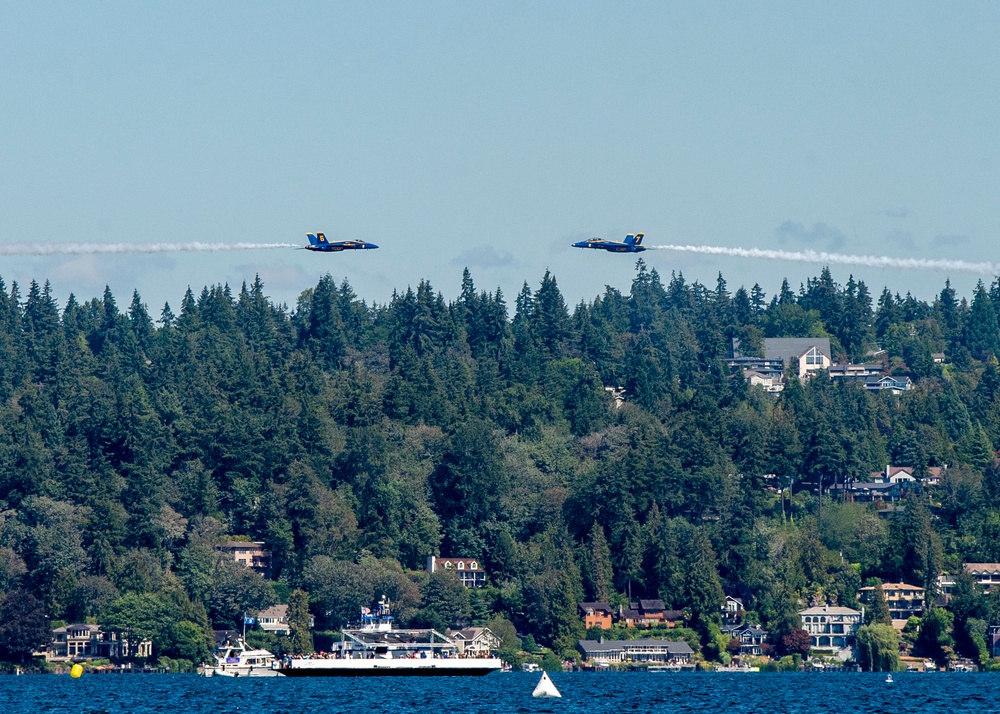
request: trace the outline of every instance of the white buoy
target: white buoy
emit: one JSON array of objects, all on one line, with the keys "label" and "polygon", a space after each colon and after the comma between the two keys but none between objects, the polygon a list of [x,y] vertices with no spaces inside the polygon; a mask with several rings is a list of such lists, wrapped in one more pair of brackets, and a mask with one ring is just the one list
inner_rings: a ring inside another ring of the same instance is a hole
[{"label": "white buoy", "polygon": [[893,683],[893,680],[891,672],[890,674],[888,674],[886,679],[886,683]]},{"label": "white buoy", "polygon": [[549,677],[547,672],[543,672],[542,676],[534,690],[532,696],[536,698],[561,698],[561,695]]}]

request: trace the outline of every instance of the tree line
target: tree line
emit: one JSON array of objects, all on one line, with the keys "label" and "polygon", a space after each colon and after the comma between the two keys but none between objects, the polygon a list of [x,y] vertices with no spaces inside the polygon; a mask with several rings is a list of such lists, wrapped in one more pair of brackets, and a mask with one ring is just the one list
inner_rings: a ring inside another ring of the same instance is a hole
[{"label": "tree line", "polygon": [[[124,632],[128,622],[148,621],[156,655],[193,661],[206,655],[212,628],[238,627],[245,612],[303,596],[319,630],[336,630],[384,594],[396,603],[401,622],[438,626],[491,623],[568,654],[584,632],[575,606],[585,599],[627,606],[629,598],[654,597],[684,612],[705,656],[722,656],[718,609],[726,593],[743,598],[751,619],[769,628],[778,647],[801,626],[796,611],[812,600],[857,606],[857,589],[872,578],[934,587],[940,572],[959,572],[963,561],[1000,562],[1000,470],[994,454],[1000,439],[1000,280],[960,299],[948,282],[931,303],[884,289],[876,301],[863,281],[835,282],[828,268],[793,291],[787,282],[770,298],[758,285],[731,291],[721,274],[712,288],[673,273],[666,282],[640,259],[628,294],[612,288],[570,309],[550,272],[508,301],[500,290],[480,290],[464,270],[458,298],[449,302],[425,280],[375,305],[326,275],[290,308],[270,302],[259,279],[235,292],[223,284],[185,292],[176,312],[166,303],[155,318],[136,290],[123,311],[108,288],[100,298],[56,304],[50,284],[0,285],[0,586],[6,596],[2,610],[23,606],[49,620],[95,621]],[[902,395],[871,393],[857,383],[792,377],[777,398],[731,374],[724,361],[737,338],[744,354],[761,354],[764,337],[828,336],[837,361],[883,360],[886,372],[913,377],[917,388]],[[871,505],[818,500],[816,488],[862,480],[887,465],[948,466],[940,485],[887,517]],[[489,574],[489,587],[471,592],[422,570],[428,555],[476,557]],[[213,545],[234,538],[263,541],[272,553],[271,581],[221,555]],[[960,652],[976,652],[992,610],[980,601],[943,628]],[[0,647],[14,657],[17,637],[0,629]]]}]

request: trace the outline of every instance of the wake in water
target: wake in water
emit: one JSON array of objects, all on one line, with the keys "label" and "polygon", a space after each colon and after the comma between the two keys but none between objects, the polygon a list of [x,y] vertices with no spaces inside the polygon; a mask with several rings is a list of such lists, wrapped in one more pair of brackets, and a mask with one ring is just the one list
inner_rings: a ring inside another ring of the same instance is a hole
[{"label": "wake in water", "polygon": [[288,243],[260,243],[238,242],[216,243],[192,242],[188,243],[111,243],[105,244],[89,243],[41,244],[14,244],[0,245],[0,256],[40,256],[63,255],[147,253],[243,251],[248,250],[291,248],[300,248],[300,245]]},{"label": "wake in water", "polygon": [[907,269],[994,275],[1000,274],[1000,264],[989,262],[973,262],[961,260],[941,259],[898,258],[883,256],[852,255],[809,250],[801,251],[791,251],[749,248],[734,248],[715,246],[674,245],[647,245],[648,249],[696,253],[702,254],[833,265],[844,265],[865,267]]}]

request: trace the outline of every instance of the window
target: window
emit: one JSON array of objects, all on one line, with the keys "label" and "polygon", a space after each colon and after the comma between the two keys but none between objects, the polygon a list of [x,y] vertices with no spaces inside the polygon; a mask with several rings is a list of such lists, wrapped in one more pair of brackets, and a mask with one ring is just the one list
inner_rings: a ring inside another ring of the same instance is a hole
[{"label": "window", "polygon": [[807,365],[823,365],[823,356],[814,346],[806,353],[805,357]]},{"label": "window", "polygon": [[476,561],[472,561],[471,565],[470,566],[472,570],[476,570],[478,568],[478,564]]},{"label": "window", "polygon": [[457,568],[460,570],[463,570],[464,568],[464,563],[463,561],[459,561],[457,564]]}]

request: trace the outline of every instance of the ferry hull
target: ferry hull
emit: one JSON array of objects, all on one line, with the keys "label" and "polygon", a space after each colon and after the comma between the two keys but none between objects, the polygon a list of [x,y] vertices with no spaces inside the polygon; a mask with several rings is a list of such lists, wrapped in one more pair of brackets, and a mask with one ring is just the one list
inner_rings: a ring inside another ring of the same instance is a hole
[{"label": "ferry hull", "polygon": [[293,662],[292,667],[283,667],[278,670],[282,675],[290,677],[331,677],[388,676],[483,676],[502,669],[502,662],[498,659],[474,660],[442,660],[426,662],[418,660],[386,660],[381,662],[369,660],[303,660]]}]

